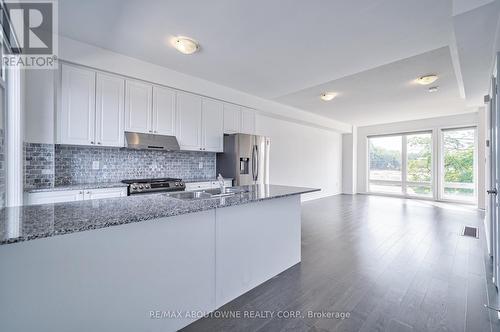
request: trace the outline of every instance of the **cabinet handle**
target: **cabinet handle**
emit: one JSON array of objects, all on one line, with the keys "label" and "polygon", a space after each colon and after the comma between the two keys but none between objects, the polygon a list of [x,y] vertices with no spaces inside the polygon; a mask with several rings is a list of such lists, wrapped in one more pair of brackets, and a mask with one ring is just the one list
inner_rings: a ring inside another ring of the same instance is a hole
[{"label": "cabinet handle", "polygon": [[83,191],[80,191],[79,194],[83,194]]},{"label": "cabinet handle", "polygon": [[89,142],[92,144],[95,144],[94,141]]},{"label": "cabinet handle", "polygon": [[101,142],[97,142],[98,145],[101,145]]},{"label": "cabinet handle", "polygon": [[150,130],[148,131],[151,133],[154,131]]},{"label": "cabinet handle", "polygon": [[90,191],[87,191],[86,194],[90,194]]}]

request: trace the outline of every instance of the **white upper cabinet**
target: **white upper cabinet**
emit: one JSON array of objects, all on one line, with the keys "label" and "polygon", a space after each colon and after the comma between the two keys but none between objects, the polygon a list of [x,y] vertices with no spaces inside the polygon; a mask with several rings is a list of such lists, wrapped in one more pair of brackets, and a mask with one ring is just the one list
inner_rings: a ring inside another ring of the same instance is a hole
[{"label": "white upper cabinet", "polygon": [[62,96],[57,128],[59,137],[58,142],[62,144],[83,145],[123,146],[124,110],[124,79],[116,76],[105,74],[87,69],[66,64],[62,64],[62,71],[61,90]]},{"label": "white upper cabinet", "polygon": [[247,108],[242,107],[241,112],[241,122],[240,131],[241,133],[250,134],[255,134],[255,114],[254,110]]},{"label": "white upper cabinet", "polygon": [[96,136],[95,140],[97,145],[112,146],[124,146],[124,108],[125,80],[119,77],[100,73],[97,73],[96,90]]},{"label": "white upper cabinet", "polygon": [[223,152],[223,117],[224,111],[222,102],[217,101],[205,98],[203,98],[202,105],[202,151]]},{"label": "white upper cabinet", "polygon": [[62,144],[108,146],[124,146],[124,131],[177,136],[181,150],[223,152],[223,134],[244,133],[255,134],[255,112],[251,109],[153,84],[64,63],[61,67],[61,84],[60,89],[62,98],[57,103],[58,117],[57,122],[58,142]]},{"label": "white upper cabinet", "polygon": [[59,142],[64,144],[87,145],[94,144],[95,130],[95,80],[96,75],[94,71],[62,64],[62,76],[61,87],[62,97],[61,106],[58,123],[58,130]]},{"label": "white upper cabinet", "polygon": [[177,115],[177,130],[176,135],[182,150],[202,150],[201,128],[202,114],[202,100],[200,96],[183,92],[178,92],[176,105]]},{"label": "white upper cabinet", "polygon": [[126,80],[125,105],[125,130],[134,132],[151,133],[153,132],[152,123],[152,85],[138,81]]},{"label": "white upper cabinet", "polygon": [[175,135],[175,119],[176,99],[176,95],[175,91],[167,88],[155,86],[153,88],[153,120],[152,127],[154,133],[165,135]]},{"label": "white upper cabinet", "polygon": [[224,133],[231,134],[240,132],[241,120],[241,109],[239,106],[225,103],[223,106],[224,112],[223,110],[223,115]]}]

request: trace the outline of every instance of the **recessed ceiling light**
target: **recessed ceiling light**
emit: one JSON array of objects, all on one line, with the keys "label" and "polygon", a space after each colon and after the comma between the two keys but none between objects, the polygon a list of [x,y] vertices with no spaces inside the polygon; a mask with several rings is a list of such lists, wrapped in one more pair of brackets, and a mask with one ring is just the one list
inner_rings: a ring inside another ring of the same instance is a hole
[{"label": "recessed ceiling light", "polygon": [[337,95],[337,93],[331,92],[325,92],[321,94],[320,97],[323,101],[330,101],[334,99]]},{"label": "recessed ceiling light", "polygon": [[438,91],[439,86],[432,86],[434,87],[429,87],[428,91],[431,93]]},{"label": "recessed ceiling light", "polygon": [[426,85],[430,84],[434,82],[438,79],[438,76],[434,74],[430,74],[432,75],[427,75],[419,77],[416,81],[417,83],[422,85]]},{"label": "recessed ceiling light", "polygon": [[186,37],[179,36],[174,39],[173,44],[174,42],[174,47],[180,52],[184,54],[192,54],[199,50],[199,44],[193,39]]}]

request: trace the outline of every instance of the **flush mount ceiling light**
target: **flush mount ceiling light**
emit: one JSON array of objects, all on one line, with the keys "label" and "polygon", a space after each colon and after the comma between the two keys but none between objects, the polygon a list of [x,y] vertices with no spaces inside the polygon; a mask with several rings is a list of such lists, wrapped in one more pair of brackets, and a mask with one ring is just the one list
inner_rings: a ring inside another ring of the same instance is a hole
[{"label": "flush mount ceiling light", "polygon": [[434,82],[438,79],[438,76],[434,74],[430,74],[432,75],[428,75],[422,76],[416,79],[417,84],[426,85],[430,84]]},{"label": "flush mount ceiling light", "polygon": [[174,39],[173,43],[175,48],[180,52],[184,54],[192,54],[199,50],[199,44],[193,39],[187,37],[179,36]]},{"label": "flush mount ceiling light", "polygon": [[429,87],[428,91],[431,93],[438,91],[439,86],[432,86],[434,87]]},{"label": "flush mount ceiling light", "polygon": [[325,92],[321,94],[320,97],[323,101],[330,101],[334,99],[337,95],[337,93],[331,92]]}]

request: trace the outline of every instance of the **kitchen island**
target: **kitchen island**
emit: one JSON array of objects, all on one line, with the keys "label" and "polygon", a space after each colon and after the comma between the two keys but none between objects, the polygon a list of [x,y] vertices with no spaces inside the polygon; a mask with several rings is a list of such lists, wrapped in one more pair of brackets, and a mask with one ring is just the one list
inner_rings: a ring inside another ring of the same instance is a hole
[{"label": "kitchen island", "polygon": [[194,200],[181,200],[162,194],[141,195],[119,198],[6,208],[0,214],[0,320],[7,331],[86,331],[93,330],[122,331],[174,331],[207,314],[300,261],[300,194],[318,191],[314,189],[269,185],[245,186],[243,192],[222,197]]}]

